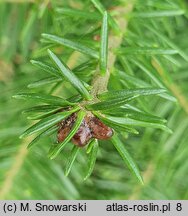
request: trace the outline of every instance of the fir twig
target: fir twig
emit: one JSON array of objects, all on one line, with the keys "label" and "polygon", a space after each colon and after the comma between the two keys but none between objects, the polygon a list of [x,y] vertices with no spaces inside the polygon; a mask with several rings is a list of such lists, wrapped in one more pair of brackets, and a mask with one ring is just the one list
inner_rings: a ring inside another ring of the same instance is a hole
[{"label": "fir twig", "polygon": [[114,52],[121,44],[123,39],[124,34],[126,31],[127,26],[128,24],[128,20],[123,17],[122,18],[122,14],[127,15],[131,12],[133,8],[133,4],[132,3],[128,3],[126,4],[121,6],[121,8],[117,8],[117,10],[116,10],[118,15],[116,18],[116,20],[117,24],[122,31],[117,33],[112,30],[109,34],[108,50],[108,58],[107,56],[108,61],[107,70],[105,74],[106,75],[100,75],[100,72],[98,68],[97,69],[93,79],[92,85],[93,87],[91,94],[96,98],[96,95],[103,92],[107,91],[108,82],[110,77],[110,71],[112,71],[114,67],[114,66],[117,56]]}]

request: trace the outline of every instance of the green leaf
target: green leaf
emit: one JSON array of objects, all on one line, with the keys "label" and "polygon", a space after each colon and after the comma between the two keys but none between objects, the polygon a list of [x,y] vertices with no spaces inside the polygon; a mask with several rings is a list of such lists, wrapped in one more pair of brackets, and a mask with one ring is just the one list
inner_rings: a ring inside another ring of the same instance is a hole
[{"label": "green leaf", "polygon": [[103,14],[106,10],[105,9],[104,7],[99,0],[91,0],[91,1],[96,8],[97,8],[99,12]]},{"label": "green leaf", "polygon": [[98,59],[99,57],[98,52],[88,47],[77,42],[74,42],[70,40],[63,38],[53,35],[49,34],[42,34],[42,37],[49,40],[51,42],[58,44],[63,45],[67,47],[71,48],[82,53]]},{"label": "green leaf", "polygon": [[109,120],[120,125],[131,126],[149,127],[154,128],[158,128],[163,130],[169,133],[173,133],[172,132],[168,127],[163,124],[152,122],[147,121],[147,122],[142,120],[138,120],[124,117],[120,117],[106,116],[108,115],[104,116]]},{"label": "green leaf", "polygon": [[178,53],[178,51],[177,50],[169,49],[157,48],[141,47],[127,47],[125,48],[121,48],[117,50],[117,53],[121,55],[123,54],[128,55],[173,55]]},{"label": "green leaf", "polygon": [[[102,15],[104,14],[106,10],[99,0],[91,0],[91,1],[93,4],[98,10]],[[109,23],[112,28],[114,31],[119,32],[121,31],[119,27],[111,15],[109,15]]]},{"label": "green leaf", "polygon": [[95,142],[96,142],[96,139],[90,139],[92,140],[88,143],[86,152],[88,155],[91,151]]},{"label": "green leaf", "polygon": [[144,65],[140,62],[134,59],[131,59],[131,62],[141,69],[146,75],[150,77],[153,82],[157,84],[157,86],[159,86],[161,88],[165,88],[165,86],[161,81],[159,78],[159,76],[158,78],[154,72],[153,74],[153,70],[151,73],[150,69],[149,69]]},{"label": "green leaf", "polygon": [[168,122],[164,119],[160,118],[160,117],[149,114],[142,111],[138,111],[122,107],[116,109],[115,110],[105,111],[106,114],[114,116],[118,116],[121,117],[119,116],[127,117],[137,120],[139,120],[147,122],[160,123],[162,124]]},{"label": "green leaf", "polygon": [[105,117],[103,114],[103,116],[96,112],[93,113],[103,122],[110,127],[119,132],[119,131],[123,131],[128,133],[139,134],[139,133],[136,129],[126,126],[123,124],[119,124],[118,122],[114,121],[112,121],[109,117],[105,115]]},{"label": "green leaf", "polygon": [[149,87],[149,84],[141,79],[141,78],[136,77],[132,75],[127,74],[125,71],[116,70],[116,73],[118,73],[119,77],[134,86],[138,88],[142,88]]},{"label": "green leaf", "polygon": [[59,71],[50,65],[47,64],[40,61],[33,60],[29,61],[35,66],[38,67],[38,68],[43,70],[50,74],[55,76],[59,78],[61,78],[61,75]]},{"label": "green leaf", "polygon": [[35,124],[33,125],[24,132],[20,137],[21,138],[31,135],[41,130],[46,129],[58,123],[69,116],[74,112],[75,112],[80,109],[77,107],[75,108],[70,111],[65,112],[57,113],[53,115],[48,117],[41,120]]},{"label": "green leaf", "polygon": [[113,109],[117,107],[121,106],[134,99],[140,96],[142,96],[160,94],[166,91],[165,89],[146,88],[143,88],[139,89],[135,89],[121,90],[117,90],[103,93],[99,95],[98,94],[98,98],[104,100],[105,98],[105,101],[100,102],[92,104],[86,106],[87,109],[92,110],[108,110]]},{"label": "green leaf", "polygon": [[44,78],[42,79],[29,84],[28,87],[29,88],[36,88],[46,85],[59,82],[62,81],[62,78],[58,78],[53,76],[51,77]]},{"label": "green leaf", "polygon": [[69,156],[66,166],[65,172],[65,176],[68,176],[75,160],[80,148],[74,145]]},{"label": "green leaf", "polygon": [[167,93],[163,93],[165,94],[161,94],[159,95],[160,97],[168,100],[176,103],[177,101],[177,99],[173,96]]},{"label": "green leaf", "polygon": [[102,74],[105,74],[107,70],[107,65],[108,49],[108,15],[106,11],[105,11],[103,16],[103,20],[101,32],[101,36],[100,53],[100,69]]},{"label": "green leaf", "polygon": [[182,15],[186,12],[183,10],[179,9],[179,10],[177,9],[175,10],[167,10],[155,11],[135,12],[130,15],[137,18],[152,18],[165,17],[174,16],[172,17]]},{"label": "green leaf", "polygon": [[160,118],[156,116],[143,113],[135,112],[136,111],[130,113],[129,111],[126,115],[126,116],[132,119],[138,120],[141,121],[150,122],[154,123],[163,124],[167,122],[167,120]]},{"label": "green leaf", "polygon": [[86,112],[81,110],[78,113],[76,122],[74,124],[70,132],[63,142],[58,144],[59,145],[55,146],[53,150],[49,153],[49,157],[50,159],[54,159],[61,151],[66,144],[70,141],[75,134],[79,128],[86,114]]},{"label": "green leaf", "polygon": [[52,51],[48,50],[49,56],[50,56],[54,63],[62,73],[62,76],[66,78],[68,82],[69,81],[82,96],[88,100],[92,98],[91,97],[88,91],[83,84],[69,68],[62,62],[60,60]]},{"label": "green leaf", "polygon": [[43,118],[47,117],[52,114],[55,113],[56,113],[62,109],[63,108],[58,108],[51,110],[47,112],[40,114],[36,114],[36,113],[33,115],[28,116],[27,119],[34,120],[42,119]]},{"label": "green leaf", "polygon": [[41,106],[36,106],[28,108],[22,111],[23,114],[30,113],[35,113],[37,112],[42,113],[40,112],[44,113],[42,112],[48,112],[54,109],[59,108],[59,106],[49,105],[39,105]]},{"label": "green leaf", "polygon": [[89,155],[88,164],[87,172],[85,177],[84,180],[88,179],[88,178],[92,173],[94,169],[95,164],[97,156],[98,149],[99,147],[98,142],[95,138],[93,146]]},{"label": "green leaf", "polygon": [[87,12],[85,11],[69,8],[58,8],[57,7],[56,12],[60,14],[69,16],[73,17],[77,17],[85,19],[95,20],[99,20],[101,19],[101,15],[97,12],[91,12],[90,10],[89,14],[87,10]]},{"label": "green leaf", "polygon": [[79,73],[84,71],[93,70],[96,68],[97,60],[92,60],[94,59],[90,60],[92,59],[88,60],[78,65],[71,70],[75,73]]},{"label": "green leaf", "polygon": [[160,39],[166,44],[170,47],[178,51],[179,55],[187,61],[188,61],[188,57],[187,53],[183,51],[180,47],[177,46],[177,44],[170,40],[169,37],[166,36],[160,33],[162,32],[159,31],[154,29],[152,25],[152,27],[147,25],[145,26]]},{"label": "green leaf", "polygon": [[37,94],[39,93],[20,93],[18,94],[13,96],[13,98],[19,99],[30,100],[30,99],[33,100],[38,101],[42,103],[50,104],[54,105],[65,106],[74,105],[74,103],[72,103],[62,98],[56,96],[41,94],[43,93]]},{"label": "green leaf", "polygon": [[133,96],[121,97],[116,99],[108,100],[92,104],[88,105],[86,105],[86,108],[89,110],[110,110],[118,107],[125,104],[130,101],[138,97],[140,95],[135,95]]},{"label": "green leaf", "polygon": [[141,184],[144,184],[143,181],[142,177],[138,168],[132,157],[130,155],[121,141],[118,137],[119,136],[113,136],[111,140],[114,146],[115,147],[122,158],[123,160],[126,164],[132,173],[134,174]]},{"label": "green leaf", "polygon": [[137,89],[132,89],[120,90],[116,90],[103,93],[98,95],[98,98],[102,100],[116,99],[120,98],[119,99],[126,97],[135,96],[133,95],[143,96],[159,94],[166,92],[166,89],[154,88],[139,88]]},{"label": "green leaf", "polygon": [[[34,6],[30,11],[27,18],[27,22],[22,22],[22,31],[20,33],[20,40],[21,42],[20,47],[22,52],[22,56],[27,56],[28,54],[30,45],[34,36],[34,33],[37,20],[37,16],[38,12],[36,7],[35,9]],[[18,25],[16,25],[18,28],[19,30],[18,24],[19,25],[17,22]],[[12,34],[14,34],[14,31],[12,31]],[[15,37],[14,40],[16,41]],[[12,40],[11,43],[13,43]],[[1,2],[2,4],[2,1]]]},{"label": "green leaf", "polygon": [[52,126],[54,127],[51,127],[41,133],[37,136],[28,144],[27,148],[29,149],[33,147],[33,146],[37,144],[38,141],[42,138],[46,136],[49,136],[56,132],[57,132],[58,128],[57,126]]},{"label": "green leaf", "polygon": [[[124,71],[118,71],[116,70],[120,77],[121,78],[125,80],[133,86],[137,87],[138,88],[146,88],[146,87],[150,88],[151,86],[151,85],[145,82],[139,78],[126,74]],[[177,99],[168,93],[163,93],[159,95],[162,98],[164,98],[171,101],[176,102],[177,102]],[[163,85],[158,86],[161,88],[165,86]],[[146,68],[144,68],[144,69],[148,72]]]}]

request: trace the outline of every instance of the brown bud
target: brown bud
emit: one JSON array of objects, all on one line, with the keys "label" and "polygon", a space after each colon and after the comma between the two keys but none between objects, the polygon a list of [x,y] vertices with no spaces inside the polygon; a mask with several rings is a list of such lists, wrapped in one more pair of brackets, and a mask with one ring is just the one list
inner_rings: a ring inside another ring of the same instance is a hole
[{"label": "brown bud", "polygon": [[[73,137],[71,141],[76,145],[80,147],[82,147],[86,145],[92,137],[100,140],[105,140],[110,138],[113,134],[113,130],[109,127],[107,126],[96,117],[90,114],[85,116],[78,130]],[[78,114],[74,113],[72,115],[67,118],[67,119],[60,122],[57,136],[58,142],[63,142],[70,132],[73,125],[76,120],[77,115]]]},{"label": "brown bud", "polygon": [[113,130],[109,127],[107,126],[97,118],[96,117],[92,117],[92,118],[89,125],[92,132],[93,138],[95,138],[101,140],[105,140],[111,138],[113,134]]},{"label": "brown bud", "polygon": [[81,147],[85,146],[92,137],[92,135],[90,129],[85,121],[84,119],[80,127],[74,136],[73,135],[72,142],[76,145],[77,145]]}]

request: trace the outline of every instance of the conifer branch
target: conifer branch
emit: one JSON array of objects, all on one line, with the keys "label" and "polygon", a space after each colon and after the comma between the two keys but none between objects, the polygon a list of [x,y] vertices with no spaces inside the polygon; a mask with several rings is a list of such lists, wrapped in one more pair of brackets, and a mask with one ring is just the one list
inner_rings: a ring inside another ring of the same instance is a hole
[{"label": "conifer branch", "polygon": [[108,52],[108,67],[107,71],[105,75],[101,75],[99,72],[99,68],[96,69],[96,72],[94,76],[92,84],[93,86],[92,92],[91,92],[95,99],[97,94],[107,91],[108,82],[110,77],[110,72],[113,70],[115,62],[117,57],[113,50],[115,50],[120,47],[123,39],[124,34],[125,34],[128,23],[128,21],[125,17],[125,15],[127,15],[131,12],[133,8],[133,4],[132,3],[128,3],[124,5],[115,9],[118,15],[117,14],[116,21],[118,25],[121,30],[121,32],[114,32],[112,29],[109,35]]},{"label": "conifer branch", "polygon": [[[6,199],[6,197],[9,193],[11,190],[14,183],[14,181],[16,177],[23,165],[28,153],[27,145],[32,141],[34,137],[32,136],[26,138],[25,139],[20,145],[20,147],[16,153],[16,155],[14,159],[12,160],[14,161],[12,165],[8,171],[6,172],[4,181],[0,190],[0,199]],[[81,54],[75,51],[74,51],[68,60],[68,64],[72,69],[76,63],[76,59],[78,59],[73,57],[77,57]],[[74,62],[73,60],[74,58]]]}]

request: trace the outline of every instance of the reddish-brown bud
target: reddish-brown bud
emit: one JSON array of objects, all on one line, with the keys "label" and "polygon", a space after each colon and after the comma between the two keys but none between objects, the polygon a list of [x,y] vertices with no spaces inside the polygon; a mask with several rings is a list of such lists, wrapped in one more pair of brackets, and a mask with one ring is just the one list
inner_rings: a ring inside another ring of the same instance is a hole
[{"label": "reddish-brown bud", "polygon": [[[87,144],[91,138],[95,138],[101,140],[105,140],[110,138],[113,134],[113,130],[109,127],[107,126],[96,117],[90,114],[89,114],[85,116],[80,126],[80,127],[73,137],[71,141],[76,145],[80,147],[87,145]],[[73,125],[76,120],[77,116],[76,113],[74,113],[65,120],[64,120],[59,123],[59,127],[57,136],[58,142],[63,142],[70,132]]]}]

